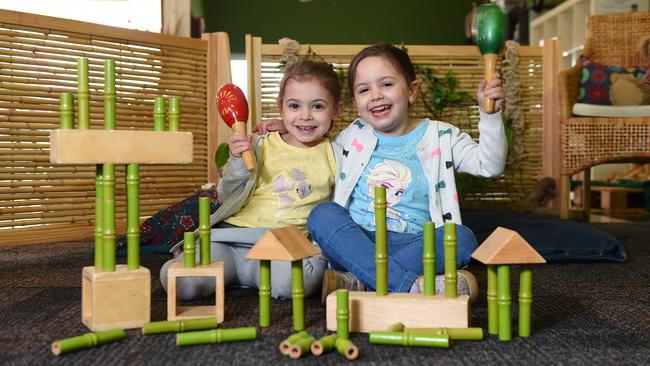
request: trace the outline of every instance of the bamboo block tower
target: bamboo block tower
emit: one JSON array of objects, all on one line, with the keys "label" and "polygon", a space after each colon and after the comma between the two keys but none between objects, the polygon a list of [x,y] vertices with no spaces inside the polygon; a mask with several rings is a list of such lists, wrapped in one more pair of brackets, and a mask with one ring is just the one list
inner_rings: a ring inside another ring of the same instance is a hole
[{"label": "bamboo block tower", "polygon": [[[95,251],[94,266],[84,267],[82,271],[82,321],[91,331],[101,331],[114,328],[137,328],[150,321],[151,280],[150,271],[139,264],[139,164],[175,164],[192,162],[192,133],[186,132],[116,130],[116,108],[115,61],[107,60],[104,64],[104,130],[90,130],[90,107],[88,71],[88,60],[82,57],[78,62],[78,83],[77,88],[78,110],[78,129],[74,129],[74,99],[72,94],[66,93],[61,94],[60,103],[61,128],[50,132],[50,162],[58,164],[96,164],[95,235]],[[115,164],[126,164],[127,207],[127,265],[115,265]],[[155,148],[160,146],[170,147],[172,151]]]},{"label": "bamboo block tower", "polygon": [[[470,324],[469,295],[456,295],[455,286],[456,245],[455,224],[445,224],[445,242],[446,262],[454,267],[447,277],[454,286],[453,291],[449,291],[444,295],[435,295],[434,283],[435,279],[434,225],[430,223],[424,225],[423,265],[425,271],[424,288],[421,294],[399,293],[387,293],[388,274],[383,267],[387,260],[385,253],[386,228],[385,221],[385,187],[376,187],[375,196],[376,238],[377,292],[350,291],[348,295],[349,331],[368,333],[375,331],[381,331],[396,323],[401,323],[408,327],[445,328],[468,328]],[[326,307],[327,329],[332,331],[337,330],[337,295],[335,291],[326,298]]]},{"label": "bamboo block tower", "polygon": [[[220,323],[224,321],[224,267],[222,261],[210,261],[210,233],[209,226],[210,206],[209,197],[199,197],[199,219],[200,257],[200,265],[195,264],[195,238],[193,232],[185,232],[184,237],[184,263],[174,262],[168,270],[167,313],[168,320],[195,319],[213,317]],[[189,277],[211,277],[215,279],[214,305],[182,306],[178,296],[178,279]]]},{"label": "bamboo block tower", "polygon": [[531,265],[546,263],[545,259],[523,238],[516,232],[499,226],[472,254],[473,258],[487,265],[487,276],[488,334],[498,334],[499,340],[506,341],[511,340],[511,319],[510,264],[521,264],[519,302],[519,323],[518,332],[520,337],[530,337],[531,310],[532,300],[532,272]]},{"label": "bamboo block tower", "polygon": [[292,275],[292,297],[293,319],[293,328],[297,331],[304,330],[304,299],[303,276],[303,259],[318,254],[318,250],[295,225],[270,230],[261,237],[246,255],[247,260],[260,260],[259,315],[259,327],[266,327],[270,325],[270,305],[271,289],[270,260],[291,261]]}]

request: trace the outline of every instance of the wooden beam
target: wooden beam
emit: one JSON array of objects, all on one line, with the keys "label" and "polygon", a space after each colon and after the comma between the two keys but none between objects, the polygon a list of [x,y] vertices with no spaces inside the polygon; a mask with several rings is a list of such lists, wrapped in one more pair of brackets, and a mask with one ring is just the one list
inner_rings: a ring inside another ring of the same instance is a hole
[{"label": "wooden beam", "polygon": [[561,201],[563,196],[562,189],[569,189],[561,184],[560,169],[560,115],[558,81],[558,75],[560,71],[561,60],[559,39],[556,37],[544,40],[543,54],[542,85],[543,83],[542,94],[542,177],[551,177],[555,180],[556,186],[556,192],[553,198],[549,201],[548,206],[557,210],[560,210]]}]

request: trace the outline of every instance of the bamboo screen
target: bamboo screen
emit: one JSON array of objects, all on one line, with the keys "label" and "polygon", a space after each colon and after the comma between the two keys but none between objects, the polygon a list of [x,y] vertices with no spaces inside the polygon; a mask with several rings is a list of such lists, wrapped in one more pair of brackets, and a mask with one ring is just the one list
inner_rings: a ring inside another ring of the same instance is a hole
[{"label": "bamboo screen", "polygon": [[[94,187],[95,165],[53,165],[49,163],[49,131],[59,127],[59,94],[65,92],[76,93],[76,64],[79,57],[88,57],[89,63],[91,129],[103,129],[103,61],[110,58],[116,60],[117,129],[153,130],[153,101],[156,96],[179,96],[181,103],[181,130],[193,132],[194,150],[193,164],[184,165],[141,165],[140,180],[141,216],[147,217],[161,208],[187,197],[206,181],[207,170],[206,91],[206,41],[196,40],[1,10],[0,15],[0,236],[0,245],[11,245],[90,238],[94,219]],[[122,230],[125,213],[124,166],[116,168],[116,188],[118,233]]]},{"label": "bamboo screen", "polygon": [[[542,174],[542,49],[538,47],[520,46],[518,50],[519,61],[517,71],[521,88],[520,106],[524,116],[525,124],[519,144],[523,145],[523,152],[519,164],[507,166],[503,175],[496,179],[485,179],[469,177],[456,179],[464,182],[467,187],[463,198],[464,207],[501,207],[512,208],[522,203]],[[475,97],[478,84],[484,78],[483,61],[477,47],[467,46],[406,46],[413,63],[431,68],[437,77],[443,77],[450,69],[457,78],[460,89],[466,91]],[[262,109],[261,114],[262,119],[279,117],[276,101],[283,57],[280,45],[261,45],[261,66],[260,83]],[[353,56],[365,46],[356,45],[312,45],[300,47],[298,57],[304,57],[309,54],[312,59],[322,59],[333,64],[335,68],[345,72]],[[453,124],[478,140],[478,105],[467,107],[448,107],[440,119]],[[354,105],[348,98],[345,102],[345,109],[339,120],[335,121],[331,134],[333,136],[357,117]],[[411,114],[413,118],[432,118],[423,101],[430,93],[422,82],[420,97],[414,106]],[[346,83],[344,89],[344,96],[348,96]]]}]

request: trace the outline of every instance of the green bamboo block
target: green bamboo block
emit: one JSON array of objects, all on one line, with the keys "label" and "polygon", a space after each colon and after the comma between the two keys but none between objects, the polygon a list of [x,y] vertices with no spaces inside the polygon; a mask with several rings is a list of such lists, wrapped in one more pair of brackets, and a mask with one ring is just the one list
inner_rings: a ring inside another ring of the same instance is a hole
[{"label": "green bamboo block", "polygon": [[115,271],[115,214],[115,169],[113,164],[103,164],[103,234],[103,246],[104,252],[103,259],[104,265],[103,269],[111,272]]},{"label": "green bamboo block", "polygon": [[126,187],[127,203],[127,227],[126,231],[127,245],[127,266],[129,270],[137,270],[140,266],[140,228],[139,224],[140,212],[139,181],[139,164],[127,164],[126,169]]},{"label": "green bamboo block", "polygon": [[291,262],[292,280],[292,300],[293,322],[293,326],[296,331],[304,330],[304,296],[303,273],[303,264],[302,260],[296,260]]},{"label": "green bamboo block", "polygon": [[387,237],[386,214],[386,188],[382,186],[375,186],[375,193],[374,203],[375,213],[376,235],[376,295],[387,295],[388,291],[388,272]]},{"label": "green bamboo block", "polygon": [[330,334],[319,339],[313,342],[311,346],[311,351],[315,356],[319,356],[325,353],[332,351],[335,347],[335,343],[338,338],[337,334]]},{"label": "green bamboo block", "polygon": [[423,265],[424,287],[422,292],[426,295],[432,296],[435,295],[435,227],[433,222],[426,222],[423,227]]},{"label": "green bamboo block", "polygon": [[519,296],[518,319],[518,335],[521,337],[529,337],[531,332],[531,317],[532,295],[532,269],[530,265],[523,265],[520,273]]},{"label": "green bamboo block", "polygon": [[77,90],[78,112],[78,129],[89,129],[90,125],[89,89],[88,70],[88,58],[79,58],[77,66]]},{"label": "green bamboo block", "polygon": [[280,343],[279,348],[281,353],[285,355],[289,355],[291,347],[291,345],[295,344],[295,342],[302,338],[308,337],[310,335],[305,331],[301,331],[291,335]]},{"label": "green bamboo block", "polygon": [[259,273],[260,277],[259,294],[259,327],[268,327],[270,324],[270,313],[271,291],[271,279],[270,260],[260,260],[260,266]]},{"label": "green bamboo block", "polygon": [[169,131],[180,131],[180,100],[176,97],[172,97],[169,101]]},{"label": "green bamboo block", "polygon": [[200,259],[201,265],[206,265],[210,264],[211,260],[210,247],[210,201],[209,197],[201,197],[198,199],[199,211],[199,228],[198,228],[200,243]]},{"label": "green bamboo block", "polygon": [[444,223],[444,247],[445,269],[445,296],[449,298],[453,298],[457,297],[457,272],[456,265],[457,259],[456,248],[457,244],[456,231],[456,223]]},{"label": "green bamboo block", "polygon": [[498,318],[497,295],[497,270],[495,265],[487,265],[487,299],[488,321],[488,333],[494,335],[498,334]]},{"label": "green bamboo block", "polygon": [[256,339],[256,327],[245,327],[243,328],[219,329],[215,329],[200,331],[180,333],[177,334],[176,342],[177,346],[187,346],[205,344],[214,344],[219,343],[252,340]]},{"label": "green bamboo block", "polygon": [[70,129],[74,128],[73,119],[73,115],[74,103],[72,94],[68,93],[60,93],[60,129]]},{"label": "green bamboo block", "polygon": [[195,238],[193,232],[184,232],[184,247],[183,251],[184,259],[184,266],[187,268],[191,268],[195,267]]},{"label": "green bamboo block", "polygon": [[210,317],[206,318],[166,321],[150,322],[143,325],[143,335],[159,334],[164,333],[175,333],[193,331],[211,329],[217,328],[218,324],[216,317]]},{"label": "green bamboo block", "polygon": [[506,341],[511,340],[511,305],[510,282],[510,269],[508,265],[497,265],[497,271],[498,283],[497,287],[498,299],[498,338],[502,341]]},{"label": "green bamboo block", "polygon": [[397,323],[391,324],[386,330],[389,332],[402,332],[405,330],[405,326],[403,323],[399,322]]},{"label": "green bamboo block", "polygon": [[312,343],[316,340],[313,336],[307,335],[309,336],[301,338],[297,340],[292,344],[290,348],[289,355],[291,358],[296,359],[300,358],[301,356],[310,352]]},{"label": "green bamboo block", "polygon": [[116,102],[115,79],[115,60],[106,60],[104,64],[104,78],[105,82],[104,91],[104,125],[106,130],[115,130],[116,126]]},{"label": "green bamboo block", "polygon": [[97,164],[96,167],[95,192],[95,214],[94,241],[95,245],[94,266],[100,269],[104,269],[104,257],[103,234],[103,226],[104,222],[103,215],[104,208],[103,207],[104,193],[103,170],[103,164]]},{"label": "green bamboo block", "polygon": [[449,340],[461,340],[466,341],[477,340],[483,340],[483,329],[478,327],[470,328],[441,328],[408,328],[404,329],[404,332],[418,333],[420,334],[445,335],[449,336]]},{"label": "green bamboo block", "polygon": [[345,339],[349,339],[349,293],[347,289],[338,289],[337,292],[337,306],[336,310],[337,328],[337,334],[338,338]]},{"label": "green bamboo block", "polygon": [[349,360],[353,360],[357,358],[359,354],[358,348],[353,342],[348,339],[342,339],[338,337],[335,341],[335,346],[338,352],[342,355]]},{"label": "green bamboo block", "polygon": [[154,110],[153,114],[154,118],[154,131],[165,131],[165,118],[166,110],[165,101],[164,97],[155,97],[154,102]]},{"label": "green bamboo block", "polygon": [[407,346],[434,347],[435,348],[449,348],[449,336],[444,334],[443,335],[437,334],[422,334],[418,332],[371,332],[369,337],[370,343],[377,344]]},{"label": "green bamboo block", "polygon": [[54,341],[51,346],[52,353],[57,356],[78,350],[95,347],[104,344],[117,341],[125,338],[125,333],[124,329],[111,329],[105,331],[94,333],[87,333],[80,336]]}]

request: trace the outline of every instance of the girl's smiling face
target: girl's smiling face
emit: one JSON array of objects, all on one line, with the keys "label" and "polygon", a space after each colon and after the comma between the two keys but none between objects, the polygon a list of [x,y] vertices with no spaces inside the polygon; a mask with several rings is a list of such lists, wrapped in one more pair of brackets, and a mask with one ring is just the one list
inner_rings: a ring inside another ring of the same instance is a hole
[{"label": "girl's smiling face", "polygon": [[408,132],[408,113],[409,105],[415,101],[419,85],[416,80],[409,84],[405,79],[386,58],[378,56],[371,56],[360,61],[356,70],[356,77],[354,81],[354,101],[360,118],[372,125],[375,130],[384,135],[391,136],[400,136]]}]

